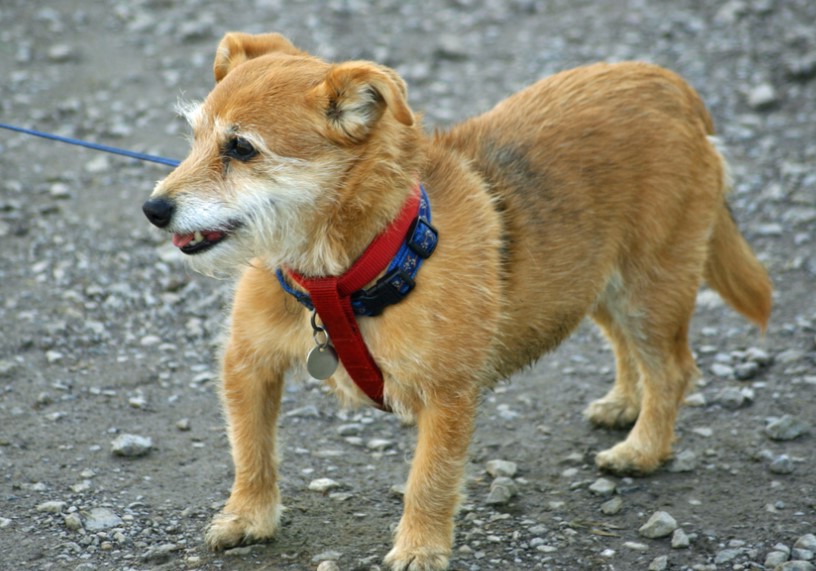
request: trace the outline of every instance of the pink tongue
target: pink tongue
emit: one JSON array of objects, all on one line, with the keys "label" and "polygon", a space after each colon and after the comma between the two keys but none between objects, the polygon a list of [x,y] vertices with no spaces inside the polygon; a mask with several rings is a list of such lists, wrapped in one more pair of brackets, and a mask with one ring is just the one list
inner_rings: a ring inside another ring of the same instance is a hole
[{"label": "pink tongue", "polygon": [[204,238],[209,241],[216,241],[222,238],[224,233],[216,231],[212,231],[204,234]]},{"label": "pink tongue", "polygon": [[194,234],[190,233],[192,234],[187,234],[183,235],[179,234],[173,234],[172,238],[172,242],[175,247],[181,248],[185,246],[194,239]]}]

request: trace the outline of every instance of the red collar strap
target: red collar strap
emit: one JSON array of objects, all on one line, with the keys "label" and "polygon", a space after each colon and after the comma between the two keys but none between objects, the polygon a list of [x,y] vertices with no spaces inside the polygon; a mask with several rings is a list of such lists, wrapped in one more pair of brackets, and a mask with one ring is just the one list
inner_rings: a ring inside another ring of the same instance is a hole
[{"label": "red collar strap", "polygon": [[306,277],[286,268],[287,274],[309,293],[312,303],[326,330],[342,364],[354,382],[378,407],[384,408],[384,386],[382,373],[368,350],[358,326],[351,302],[351,295],[373,281],[386,267],[399,250],[412,223],[416,217],[420,201],[420,187],[416,187],[393,222],[377,236],[346,273],[340,276],[318,277]]}]

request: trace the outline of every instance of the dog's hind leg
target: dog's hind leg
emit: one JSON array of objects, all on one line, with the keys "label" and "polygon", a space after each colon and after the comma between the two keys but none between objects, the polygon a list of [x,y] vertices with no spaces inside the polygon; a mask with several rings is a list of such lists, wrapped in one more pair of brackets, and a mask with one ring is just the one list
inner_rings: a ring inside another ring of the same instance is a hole
[{"label": "dog's hind leg", "polygon": [[396,532],[394,546],[384,560],[394,571],[434,571],[447,569],[453,541],[453,519],[460,500],[461,482],[469,443],[472,433],[479,391],[475,388],[445,397],[435,397],[417,416],[418,442],[405,492],[404,512]]},{"label": "dog's hind leg", "polygon": [[230,497],[221,513],[214,518],[206,533],[205,540],[211,549],[223,549],[270,538],[278,528],[281,509],[278,484],[276,445],[276,425],[283,388],[283,367],[276,367],[243,351],[239,344],[233,341],[227,347],[223,363],[223,395],[235,470],[235,478]]},{"label": "dog's hind leg", "polygon": [[640,412],[641,394],[638,365],[625,332],[616,322],[611,310],[605,304],[598,306],[592,314],[593,319],[605,333],[611,344],[615,355],[616,370],[614,385],[605,396],[592,402],[584,411],[585,416],[595,425],[613,428],[623,428],[631,426],[636,420]]},{"label": "dog's hind leg", "polygon": [[678,246],[665,253],[666,264],[661,268],[657,259],[649,273],[635,275],[627,284],[626,305],[615,312],[620,327],[640,372],[640,411],[634,426],[625,441],[597,455],[596,463],[603,469],[618,473],[649,473],[670,456],[677,413],[689,385],[699,374],[688,344],[688,330],[702,271],[703,249],[698,256],[692,244],[680,240]]}]

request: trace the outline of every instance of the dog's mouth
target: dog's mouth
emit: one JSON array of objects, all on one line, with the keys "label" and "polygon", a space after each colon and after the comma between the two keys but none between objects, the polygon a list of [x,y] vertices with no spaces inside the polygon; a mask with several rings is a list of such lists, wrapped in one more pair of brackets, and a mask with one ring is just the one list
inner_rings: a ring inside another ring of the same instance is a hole
[{"label": "dog's mouth", "polygon": [[174,233],[172,237],[172,243],[183,253],[187,255],[192,255],[202,253],[211,249],[228,238],[239,225],[234,222],[228,229],[214,230],[201,230],[186,234]]}]

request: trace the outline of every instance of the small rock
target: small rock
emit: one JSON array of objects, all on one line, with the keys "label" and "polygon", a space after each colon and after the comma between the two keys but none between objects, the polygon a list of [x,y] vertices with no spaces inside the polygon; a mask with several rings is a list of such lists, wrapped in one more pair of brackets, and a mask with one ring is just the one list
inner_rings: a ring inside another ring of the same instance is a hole
[{"label": "small rock", "polygon": [[623,505],[623,500],[618,496],[616,496],[611,499],[603,503],[600,508],[601,512],[607,515],[614,515],[618,514],[621,510]]},{"label": "small rock", "polygon": [[350,423],[341,425],[337,429],[338,435],[343,436],[356,436],[360,434],[364,429],[364,425],[359,423]]},{"label": "small rock", "polygon": [[18,367],[17,363],[9,360],[4,360],[0,359],[0,378],[6,377],[10,377]]},{"label": "small rock", "polygon": [[798,538],[794,545],[795,548],[805,549],[816,552],[816,535],[809,533]]},{"label": "small rock", "polygon": [[86,163],[84,167],[87,172],[93,174],[99,174],[104,172],[110,169],[111,167],[109,159],[104,155],[99,155]]},{"label": "small rock", "polygon": [[751,403],[754,398],[754,394],[753,390],[747,387],[740,388],[736,387],[726,387],[719,392],[715,398],[715,401],[722,406],[730,410],[735,410],[743,407]]},{"label": "small rock", "polygon": [[676,473],[693,471],[697,465],[697,458],[695,453],[690,450],[684,450],[676,454],[676,455],[668,467],[668,471]]},{"label": "small rock", "polygon": [[722,565],[731,561],[735,559],[743,553],[743,549],[739,548],[730,548],[719,551],[715,556],[715,560],[714,561],[715,565]]},{"label": "small rock", "polygon": [[46,351],[46,359],[50,364],[56,363],[62,360],[64,356],[61,352],[53,350]]},{"label": "small rock", "polygon": [[160,564],[169,561],[172,553],[181,549],[180,545],[172,543],[167,543],[149,547],[141,556],[141,559],[146,562],[150,562],[154,564]]},{"label": "small rock", "polygon": [[648,571],[665,571],[668,567],[668,556],[663,555],[657,557],[652,561],[648,567]]},{"label": "small rock", "polygon": [[187,431],[191,430],[191,422],[189,418],[183,418],[176,422],[176,428],[181,431]]},{"label": "small rock", "polygon": [[765,559],[764,564],[765,568],[773,569],[785,562],[788,561],[789,557],[787,553],[780,551],[775,550],[768,553]]},{"label": "small rock", "polygon": [[602,496],[609,496],[613,494],[616,490],[616,484],[612,481],[605,478],[598,478],[594,483],[589,486],[589,491],[595,495]]},{"label": "small rock", "polygon": [[749,362],[741,363],[736,366],[734,370],[735,377],[739,380],[743,381],[755,378],[760,369],[760,365],[756,362],[750,361]]},{"label": "small rock", "polygon": [[327,560],[321,562],[317,567],[317,571],[340,571],[340,568],[336,562],[331,560]]},{"label": "small rock", "polygon": [[775,88],[769,83],[762,83],[751,88],[747,95],[747,101],[749,106],[755,110],[763,110],[771,108],[778,103],[778,97]]},{"label": "small rock", "polygon": [[745,361],[749,362],[753,362],[763,367],[769,365],[772,359],[769,353],[761,349],[754,347],[749,347],[744,353],[744,357]]},{"label": "small rock", "polygon": [[366,447],[367,449],[381,452],[394,446],[394,441],[386,439],[377,438],[373,438],[366,443]]},{"label": "small rock", "polygon": [[49,192],[52,197],[56,199],[66,199],[71,197],[69,186],[63,183],[59,182],[54,184],[50,187]]},{"label": "small rock", "polygon": [[789,561],[776,567],[773,571],[816,571],[816,566],[809,562],[805,561]]},{"label": "small rock", "polygon": [[788,455],[782,454],[773,460],[769,466],[769,471],[776,474],[791,474],[794,470],[794,466],[792,461]]},{"label": "small rock", "polygon": [[76,53],[73,47],[67,44],[53,44],[48,50],[47,56],[49,60],[55,63],[62,63],[70,61],[76,57]]},{"label": "small rock", "polygon": [[734,374],[734,368],[729,365],[722,363],[716,362],[711,365],[710,371],[716,376],[721,378],[728,379],[733,378]]},{"label": "small rock", "polygon": [[784,351],[777,355],[775,361],[781,364],[789,364],[794,363],[803,359],[805,355],[804,351],[797,349],[789,349]]},{"label": "small rock", "polygon": [[656,511],[649,519],[639,530],[640,535],[653,539],[665,537],[673,533],[679,527],[676,521],[671,515],[664,511]]},{"label": "small rock", "polygon": [[86,512],[83,512],[84,518],[84,526],[87,531],[100,531],[120,526],[123,524],[123,520],[110,509],[101,507],[99,508],[92,508]]},{"label": "small rock", "polygon": [[287,418],[319,418],[320,414],[318,408],[314,405],[305,405],[307,406],[300,407],[287,412],[284,416]]},{"label": "small rock", "polygon": [[505,504],[513,497],[517,494],[518,490],[516,484],[512,479],[505,477],[497,477],[491,484],[490,492],[486,500],[487,505],[500,505]]},{"label": "small rock", "polygon": [[405,494],[406,488],[406,484],[395,484],[390,487],[389,492],[394,496],[402,498]]},{"label": "small rock", "polygon": [[636,542],[628,541],[623,543],[623,547],[637,551],[643,552],[648,551],[648,545],[642,543]]},{"label": "small rock", "polygon": [[793,548],[791,554],[791,559],[798,560],[809,561],[814,559],[814,551],[806,549],[798,548]]},{"label": "small rock", "polygon": [[316,563],[330,561],[335,562],[342,557],[343,554],[341,552],[333,550],[327,550],[329,551],[322,552],[312,557],[311,562]]},{"label": "small rock", "polygon": [[810,426],[805,422],[790,415],[786,415],[773,421],[768,424],[765,429],[766,435],[773,440],[782,441],[792,440],[809,432]]},{"label": "small rock", "polygon": [[64,523],[67,528],[72,531],[79,531],[83,529],[83,523],[80,515],[77,511],[69,514],[64,517]]},{"label": "small rock", "polygon": [[489,475],[494,478],[501,477],[507,477],[512,478],[517,473],[517,464],[511,461],[499,460],[489,460],[486,465],[486,470]]},{"label": "small rock", "polygon": [[314,480],[309,484],[308,489],[312,491],[316,491],[321,493],[325,493],[333,489],[340,487],[339,483],[329,478],[320,478]]},{"label": "small rock", "polygon": [[67,502],[61,501],[46,501],[36,506],[36,510],[41,512],[50,513],[61,513],[65,508]]},{"label": "small rock", "polygon": [[686,397],[685,402],[685,406],[696,407],[702,407],[706,406],[707,402],[704,394],[700,392],[696,392]]},{"label": "small rock", "polygon": [[152,438],[138,435],[128,434],[122,434],[111,442],[111,451],[114,455],[126,457],[139,457],[147,455],[153,448]]},{"label": "small rock", "polygon": [[690,539],[686,533],[680,527],[674,531],[672,535],[671,544],[672,548],[677,549],[683,549],[689,547],[690,543]]}]

